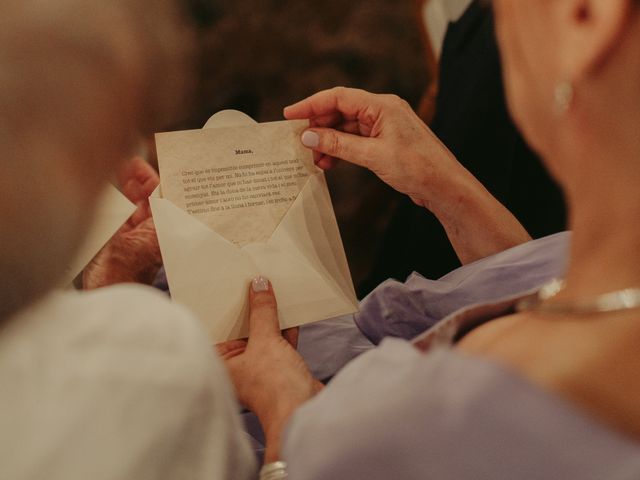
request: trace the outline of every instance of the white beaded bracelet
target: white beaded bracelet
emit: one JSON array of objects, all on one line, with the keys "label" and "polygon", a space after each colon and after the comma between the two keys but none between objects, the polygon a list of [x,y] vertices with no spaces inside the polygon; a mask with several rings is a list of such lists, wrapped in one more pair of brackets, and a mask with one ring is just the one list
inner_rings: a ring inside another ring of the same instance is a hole
[{"label": "white beaded bracelet", "polygon": [[260,472],[259,480],[283,480],[289,477],[286,470],[287,466],[285,462],[278,461],[273,463],[267,464],[263,466]]}]

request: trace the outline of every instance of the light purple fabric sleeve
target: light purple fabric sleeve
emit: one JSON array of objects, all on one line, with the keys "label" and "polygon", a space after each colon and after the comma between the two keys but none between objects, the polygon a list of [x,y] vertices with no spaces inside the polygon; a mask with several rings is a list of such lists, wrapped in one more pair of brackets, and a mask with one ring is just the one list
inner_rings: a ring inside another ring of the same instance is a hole
[{"label": "light purple fabric sleeve", "polygon": [[422,333],[453,312],[470,305],[492,301],[538,287],[554,278],[564,274],[570,237],[570,233],[566,232],[524,244],[460,268],[437,281],[428,280],[416,274],[412,275],[405,283],[389,280],[380,286],[361,303],[361,312],[354,317],[347,316],[303,326],[300,331],[299,350],[315,377],[322,380],[329,379],[352,359],[369,350],[386,337],[396,337],[408,340]]},{"label": "light purple fabric sleeve", "polygon": [[386,480],[393,479],[484,480],[595,479],[628,480],[640,478],[640,450],[637,445],[586,417],[563,400],[539,389],[518,376],[488,361],[464,356],[452,350],[438,349],[425,356],[403,340],[387,339],[380,346],[355,360],[338,374],[326,389],[296,413],[287,429],[283,446],[283,455],[289,466],[290,477],[299,480]]},{"label": "light purple fabric sleeve", "polygon": [[354,322],[353,316],[349,315],[301,327],[298,347],[298,351],[304,359],[314,377],[322,381],[329,379],[345,365],[358,356],[375,346],[363,335]]},{"label": "light purple fabric sleeve", "polygon": [[463,307],[479,303],[490,302],[541,286],[555,278],[563,276],[565,272],[571,233],[565,232],[529,242],[460,268],[438,280],[429,280],[417,274],[410,276],[404,284],[395,280],[387,280],[361,302],[361,311],[355,316],[356,323],[365,336],[374,344],[378,344],[386,337],[411,339],[428,329],[447,316]]}]

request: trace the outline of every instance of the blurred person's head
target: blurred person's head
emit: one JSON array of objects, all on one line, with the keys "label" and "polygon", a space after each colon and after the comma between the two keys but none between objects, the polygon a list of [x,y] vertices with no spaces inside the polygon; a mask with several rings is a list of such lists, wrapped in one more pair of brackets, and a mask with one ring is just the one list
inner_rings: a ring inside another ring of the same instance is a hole
[{"label": "blurred person's head", "polygon": [[190,71],[190,49],[188,32],[172,0],[57,0],[6,0],[0,20],[0,321],[48,290],[71,259],[89,224],[94,205],[108,178],[120,163],[135,153],[140,135],[162,128],[161,121],[172,121],[182,105]]},{"label": "blurred person's head", "polygon": [[[610,175],[620,175],[620,185],[625,187],[623,175],[630,181],[639,180],[640,158],[633,164],[628,153],[640,151],[640,56],[640,0],[494,0],[499,38],[503,59],[507,92],[512,113],[528,140],[547,160],[548,165],[570,196],[574,196],[578,184],[587,185],[587,176],[599,177],[602,182],[610,181]],[[608,149],[611,157],[604,163],[601,158]]]}]

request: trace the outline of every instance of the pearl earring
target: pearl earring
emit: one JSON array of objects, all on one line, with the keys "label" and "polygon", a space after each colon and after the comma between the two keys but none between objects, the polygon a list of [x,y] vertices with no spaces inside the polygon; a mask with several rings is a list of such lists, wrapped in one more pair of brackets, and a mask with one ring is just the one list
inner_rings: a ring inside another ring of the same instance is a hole
[{"label": "pearl earring", "polygon": [[575,96],[574,87],[572,83],[568,81],[563,81],[556,86],[554,94],[556,110],[559,115],[565,114],[570,108],[573,103],[574,97]]}]

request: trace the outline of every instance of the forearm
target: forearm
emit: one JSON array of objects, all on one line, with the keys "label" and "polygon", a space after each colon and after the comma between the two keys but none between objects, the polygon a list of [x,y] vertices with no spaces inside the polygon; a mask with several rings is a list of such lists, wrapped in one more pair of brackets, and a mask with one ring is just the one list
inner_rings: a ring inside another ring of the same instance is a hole
[{"label": "forearm", "polygon": [[522,225],[507,208],[502,205],[474,176],[460,165],[457,173],[438,183],[437,191],[432,190],[423,205],[434,214],[443,226],[452,245],[462,264],[467,264],[513,247],[531,240],[530,236]]}]

